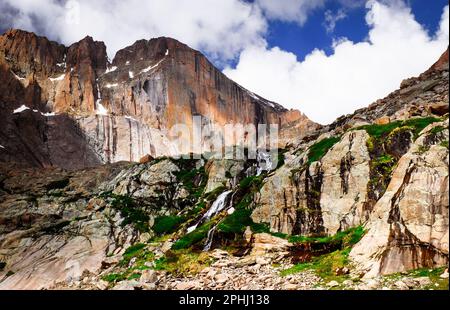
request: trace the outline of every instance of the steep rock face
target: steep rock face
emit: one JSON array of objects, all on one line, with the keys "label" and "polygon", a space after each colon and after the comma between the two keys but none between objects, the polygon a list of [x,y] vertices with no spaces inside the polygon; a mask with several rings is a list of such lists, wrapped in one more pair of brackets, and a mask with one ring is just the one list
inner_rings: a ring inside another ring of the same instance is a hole
[{"label": "steep rock face", "polygon": [[225,185],[232,187],[238,185],[236,184],[237,176],[244,170],[245,164],[245,160],[225,160],[227,159],[218,160],[212,159],[206,163],[205,168],[207,173],[209,177],[205,189],[206,193],[212,192],[214,190]]},{"label": "steep rock face", "polygon": [[340,142],[330,149],[321,161],[313,163],[309,166],[304,164],[307,160],[303,155],[286,162],[284,166],[276,171],[274,175],[269,177],[260,192],[260,198],[256,201],[257,207],[251,216],[256,223],[269,223],[272,231],[288,234],[327,234],[332,235],[339,231],[362,224],[366,219],[364,208],[367,196],[367,186],[369,179],[369,167],[370,159],[366,144],[368,136],[365,131],[359,130],[349,132],[343,136]]},{"label": "steep rock face", "polygon": [[363,130],[349,132],[342,137],[341,141],[334,146],[324,157],[321,161],[321,168],[323,172],[323,177],[320,200],[320,203],[324,226],[331,236],[340,230],[345,230],[351,227],[357,226],[365,222],[364,207],[367,197],[367,184],[369,180],[370,165],[370,158],[366,143],[370,136]]},{"label": "steep rock face", "polygon": [[[49,92],[55,92],[54,97],[54,106],[52,110],[58,113],[64,112],[75,113],[85,113],[94,112],[97,108],[95,103],[98,98],[99,91],[97,87],[96,81],[100,75],[106,70],[107,62],[106,45],[102,42],[95,42],[91,37],[87,37],[80,41],[70,46],[67,50],[66,58],[63,64],[65,71],[63,74],[58,76],[52,81],[53,85],[49,88]],[[50,94],[50,100],[52,99]]]},{"label": "steep rock face", "polygon": [[92,170],[69,173],[55,169],[38,171],[34,170],[15,170],[2,165],[0,176],[1,181],[0,210],[0,260],[6,264],[6,270],[0,271],[0,289],[43,289],[48,288],[57,282],[74,281],[80,280],[84,272],[95,273],[99,271],[106,256],[120,251],[136,239],[138,235],[130,225],[125,227],[121,226],[123,219],[118,211],[109,207],[105,201],[92,198],[101,183],[117,174],[124,166],[123,164],[109,167],[105,166]]},{"label": "steep rock face", "polygon": [[[168,38],[141,40],[118,52],[111,65],[107,60],[106,47],[103,42],[96,42],[89,36],[67,48],[56,43],[21,30],[11,30],[0,37],[0,102],[2,109],[0,116],[3,123],[9,123],[12,111],[23,105],[51,117],[52,113],[69,115],[87,139],[85,144],[89,149],[86,154],[75,152],[66,161],[77,167],[85,167],[85,158],[92,153],[98,158],[90,162],[114,162],[118,160],[137,161],[146,154],[154,156],[206,151],[210,151],[210,141],[221,136],[201,136],[201,149],[180,149],[170,142],[178,137],[176,132],[168,132],[174,124],[186,125],[192,136],[193,116],[202,116],[201,124],[209,126],[231,124],[277,124],[284,130],[280,143],[287,143],[287,137],[303,136],[305,132],[313,130],[315,125],[298,111],[289,111],[246,90],[229,79],[213,66],[202,54],[175,40]],[[0,142],[14,148],[15,141],[6,135]],[[36,162],[19,158],[15,162],[35,166]],[[46,158],[46,162],[68,168],[64,163]],[[232,134],[226,137],[229,145],[237,141]],[[39,148],[53,149],[44,142]],[[11,159],[0,154],[0,158]],[[27,158],[35,155],[29,154]]]},{"label": "steep rock face", "polygon": [[42,78],[46,78],[59,71],[58,64],[63,62],[66,49],[63,45],[50,41],[46,38],[37,36],[35,34],[13,29],[8,31],[0,37],[0,62],[6,62],[10,65],[13,72],[19,76],[24,78],[34,74]]},{"label": "steep rock face", "polygon": [[68,169],[80,169],[84,167],[89,167],[101,164],[101,158],[88,143],[87,138],[77,122],[66,115],[46,116],[37,110],[28,109],[20,113],[12,114],[11,110],[5,112],[9,115],[4,121],[0,123],[0,136],[2,148],[0,148],[0,157],[3,162],[16,163],[19,165],[26,163],[27,166],[44,167],[58,166]]},{"label": "steep rock face", "polygon": [[417,140],[408,153],[401,158],[386,192],[376,204],[367,226],[368,232],[351,252],[351,257],[360,264],[360,268],[365,271],[367,277],[425,267],[432,267],[448,264],[449,201],[449,174],[448,170],[449,158],[448,148],[440,143],[448,140],[448,121],[430,125]]}]

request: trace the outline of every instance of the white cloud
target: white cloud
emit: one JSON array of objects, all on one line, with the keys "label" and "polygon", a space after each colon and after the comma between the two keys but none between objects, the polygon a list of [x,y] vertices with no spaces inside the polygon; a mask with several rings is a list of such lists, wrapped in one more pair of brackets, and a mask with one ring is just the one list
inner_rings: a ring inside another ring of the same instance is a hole
[{"label": "white cloud", "polygon": [[296,22],[300,25],[303,25],[306,21],[309,15],[313,10],[324,6],[325,0],[283,0],[279,1],[269,0],[256,0],[255,3],[262,9],[264,13],[269,19],[273,19],[291,22]]},{"label": "white cloud", "polygon": [[224,69],[225,74],[252,91],[289,108],[299,109],[315,121],[328,124],[341,115],[351,113],[358,108],[363,107],[395,90],[404,78],[420,74],[435,62],[448,45],[448,5],[444,11],[439,32],[430,37],[420,24],[415,21],[410,9],[400,2],[383,3],[371,0],[367,5],[366,21],[370,28],[367,41],[355,43],[344,38],[335,42],[332,55],[328,56],[321,50],[315,50],[302,61],[298,60],[294,54],[281,50],[277,47],[269,49],[265,44],[259,44],[246,48],[241,54],[237,67]]},{"label": "white cloud", "polygon": [[[145,1],[139,0],[122,1],[118,0],[78,0],[70,3],[79,3],[79,15],[67,9],[64,1],[44,0],[1,0],[0,5],[0,12],[8,6],[19,11],[13,20],[11,26],[32,31],[39,31],[53,39],[57,39],[66,44],[70,44],[79,40],[88,34],[98,40],[105,41],[108,47],[108,53],[112,58],[117,50],[131,44],[140,39],[161,36],[169,36],[177,39],[195,48],[201,49],[209,54],[213,59],[223,61],[234,58],[244,47],[264,41],[263,36],[267,30],[267,23],[258,6],[237,0],[149,0]],[[74,22],[74,17],[79,16],[79,24],[69,24],[67,16],[71,17],[70,22]]]},{"label": "white cloud", "polygon": [[334,13],[330,10],[325,11],[324,19],[324,23],[323,24],[328,34],[329,33],[333,33],[335,29],[337,22],[347,17],[347,15],[343,9],[339,9],[336,13]]}]

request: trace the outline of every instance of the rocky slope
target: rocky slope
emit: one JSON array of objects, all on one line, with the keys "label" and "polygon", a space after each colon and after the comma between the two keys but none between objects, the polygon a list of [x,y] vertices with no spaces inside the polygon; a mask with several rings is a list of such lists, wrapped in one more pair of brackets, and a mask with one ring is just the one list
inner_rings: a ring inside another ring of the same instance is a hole
[{"label": "rocky slope", "polygon": [[[69,101],[41,101],[45,88],[41,88],[49,73],[58,76],[58,64],[61,46],[30,35],[29,45],[46,52],[34,57],[47,65],[32,77],[39,86],[38,97],[31,86],[13,76],[0,95],[14,103],[17,94],[36,102],[28,101],[30,109],[8,116],[0,137],[27,133],[26,140],[1,147],[0,182],[0,289],[390,289],[448,289],[448,254],[449,208],[448,51],[428,70],[418,77],[405,80],[397,91],[365,108],[305,135],[293,135],[303,124],[276,105],[259,98],[258,104],[242,93],[234,99],[232,82],[209,74],[214,71],[203,57],[197,61],[195,52],[170,39],[140,41],[128,49],[119,52],[106,74],[101,64],[106,54],[95,52],[101,44],[85,39],[98,47],[90,49],[88,43],[78,43],[76,54],[66,53],[67,66],[92,78],[77,81],[80,95],[99,85],[102,106],[109,111],[107,116],[94,115],[98,97]],[[278,158],[267,158],[274,170],[268,170],[256,159],[178,159],[162,156],[148,156],[139,163],[130,163],[140,151],[129,151],[135,141],[129,137],[142,134],[144,126],[166,127],[186,115],[170,111],[173,101],[186,114],[202,113],[217,122],[222,122],[221,115],[232,115],[238,106],[245,105],[242,116],[249,122],[285,117],[287,146],[281,149]],[[149,93],[168,96],[156,105],[138,87],[127,97],[127,86],[144,83],[149,81],[145,88],[162,89]],[[104,144],[127,140],[127,148],[108,153],[102,151]],[[215,110],[221,101],[213,101],[211,93],[234,102],[221,114]],[[202,94],[187,108],[184,96],[191,91]],[[118,119],[130,120],[134,118],[137,127],[120,128]],[[157,64],[153,73],[140,76],[133,73]],[[11,77],[11,56],[2,77]],[[57,84],[72,83],[72,75],[66,74]],[[34,168],[11,165],[14,161],[31,163]],[[101,130],[85,131],[98,122],[102,122]],[[104,165],[98,164],[121,159],[127,161]],[[23,153],[20,145],[28,145],[28,151]],[[80,169],[74,168],[92,165],[97,167]],[[56,116],[45,116],[55,110]],[[158,110],[144,111],[150,106]],[[19,54],[26,60],[28,53]]]},{"label": "rocky slope", "polygon": [[188,151],[175,148],[167,131],[175,124],[185,124],[192,129],[193,116],[202,116],[204,124],[224,125],[228,123],[255,124],[276,124],[285,128],[285,137],[300,136],[313,129],[316,125],[298,111],[289,111],[246,90],[226,77],[200,53],[173,39],[165,38],[138,41],[134,44],[119,51],[111,63],[108,61],[105,44],[88,37],[68,47],[21,30],[9,30],[0,37],[0,111],[1,127],[0,144],[5,147],[0,153],[0,159],[34,167],[52,166],[73,169],[120,161],[137,161],[147,153],[153,156],[174,155]]}]

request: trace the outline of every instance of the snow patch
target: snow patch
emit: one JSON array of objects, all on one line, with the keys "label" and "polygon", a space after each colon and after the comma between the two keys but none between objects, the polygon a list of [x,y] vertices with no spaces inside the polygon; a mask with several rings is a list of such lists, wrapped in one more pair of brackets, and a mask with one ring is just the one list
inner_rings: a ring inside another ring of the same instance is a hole
[{"label": "snow patch", "polygon": [[1,149],[5,149],[5,147],[1,145],[0,146]]},{"label": "snow patch", "polygon": [[49,113],[40,113],[44,116],[47,117],[51,117],[56,116],[56,113],[52,112],[47,112]]},{"label": "snow patch", "polygon": [[157,63],[154,65],[150,66],[145,69],[142,70],[141,73],[146,73],[158,67],[164,59],[161,60]]},{"label": "snow patch", "polygon": [[134,77],[134,73],[131,71],[129,71],[129,76],[132,80]]},{"label": "snow patch", "polygon": [[124,64],[129,65],[130,63],[130,61],[126,61],[126,63]]},{"label": "snow patch", "polygon": [[30,109],[30,108],[24,105],[21,106],[13,111],[13,114],[17,114],[25,111]]},{"label": "snow patch", "polygon": [[62,75],[56,78],[49,78],[49,80],[53,82],[60,81],[64,80],[65,76],[65,74],[62,74]]},{"label": "snow patch", "polygon": [[125,116],[125,120],[126,119],[133,121],[137,121],[136,122],[138,121],[134,118],[130,116]]},{"label": "snow patch", "polygon": [[97,100],[96,104],[97,106],[96,115],[106,116],[109,115],[109,111],[100,103],[100,100]]},{"label": "snow patch", "polygon": [[113,83],[115,84],[106,84],[105,87],[108,88],[113,88],[118,86],[118,83]]},{"label": "snow patch", "polygon": [[169,49],[166,49],[165,56],[168,56],[169,54]]},{"label": "snow patch", "polygon": [[113,72],[117,70],[117,66],[112,66],[114,67],[107,68],[107,71],[106,69],[105,74],[107,74]]}]

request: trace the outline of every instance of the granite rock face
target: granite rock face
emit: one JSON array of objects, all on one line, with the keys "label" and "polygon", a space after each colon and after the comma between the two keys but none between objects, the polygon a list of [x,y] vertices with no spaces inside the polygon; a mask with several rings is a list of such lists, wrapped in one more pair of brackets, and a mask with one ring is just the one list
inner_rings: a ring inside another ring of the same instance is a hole
[{"label": "granite rock face", "polygon": [[[200,149],[190,147],[180,149],[174,142],[178,134],[170,131],[173,125],[183,124],[192,136],[193,116],[201,116],[201,124],[210,126],[230,124],[241,124],[245,125],[272,124],[278,125],[283,132],[279,143],[287,143],[286,137],[302,136],[317,126],[299,111],[289,111],[277,104],[266,100],[252,93],[230,80],[210,63],[202,54],[173,39],[161,38],[140,41],[118,52],[112,63],[108,61],[105,44],[88,37],[68,47],[21,30],[10,30],[0,37],[0,98],[2,127],[14,128],[15,135],[0,136],[0,143],[12,151],[19,148],[24,152],[33,153],[35,147],[49,150],[47,155],[37,154],[46,165],[39,164],[36,160],[28,160],[33,154],[13,160],[23,165],[40,166],[54,165],[65,168],[79,168],[123,160],[136,161],[148,154],[154,157],[193,152],[200,153],[209,149],[211,140],[215,137],[202,136]],[[62,148],[47,129],[52,129],[54,115],[67,115],[78,130],[65,127],[68,137],[77,134],[84,139],[82,151],[69,154],[52,153],[54,149]],[[28,120],[31,126],[42,128],[41,141],[28,141],[26,134],[21,132],[20,126],[15,126],[12,113],[22,105],[43,115],[43,119]],[[222,133],[230,145],[237,141],[233,135]],[[70,166],[51,159],[63,156]],[[1,160],[12,160],[11,156],[0,153]],[[17,136],[23,137],[19,142]]]},{"label": "granite rock face", "polygon": [[[438,265],[445,265],[448,261],[449,205],[449,156],[448,149],[440,143],[448,140],[448,120],[443,123],[433,124],[426,128],[408,152],[400,160],[387,190],[375,206],[367,225],[368,233],[357,245],[351,253],[351,257],[360,264],[367,277]],[[437,132],[436,128],[444,129]]]}]

